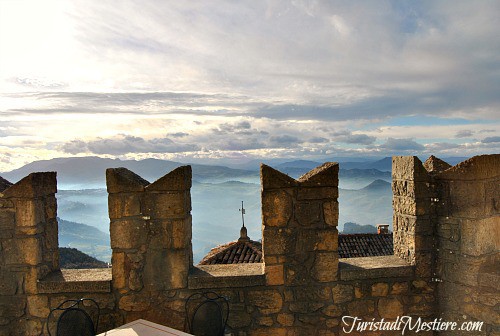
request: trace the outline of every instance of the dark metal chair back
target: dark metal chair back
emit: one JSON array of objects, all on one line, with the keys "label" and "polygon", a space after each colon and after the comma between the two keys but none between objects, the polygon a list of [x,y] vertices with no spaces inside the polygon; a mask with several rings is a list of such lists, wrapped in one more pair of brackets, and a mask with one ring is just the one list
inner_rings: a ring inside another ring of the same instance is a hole
[{"label": "dark metal chair back", "polygon": [[228,300],[224,297],[219,295],[214,292],[205,292],[201,293],[196,293],[191,295],[186,302],[186,315],[189,332],[196,336],[223,336],[229,314],[229,307]]},{"label": "dark metal chair back", "polygon": [[[51,330],[51,320],[57,312],[61,312],[57,320],[56,336],[93,336],[97,334],[98,323],[100,312],[99,306],[95,300],[86,298],[71,300],[67,300],[63,302],[57,307],[51,310],[47,319],[47,326],[48,334],[52,336]],[[85,303],[90,303],[90,310],[94,310],[92,316],[94,316],[95,324],[90,314],[84,309]]]}]

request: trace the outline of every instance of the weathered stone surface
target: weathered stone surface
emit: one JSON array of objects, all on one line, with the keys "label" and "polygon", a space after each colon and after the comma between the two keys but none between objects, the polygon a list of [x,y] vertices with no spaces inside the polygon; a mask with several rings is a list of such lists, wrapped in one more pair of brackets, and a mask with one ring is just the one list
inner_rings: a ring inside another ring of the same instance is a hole
[{"label": "weathered stone surface", "polygon": [[422,162],[415,156],[392,156],[392,180],[406,180],[423,181],[425,182],[429,180],[429,175],[423,166]]},{"label": "weathered stone surface", "polygon": [[337,280],[338,262],[338,254],[335,252],[317,252],[315,259],[314,264],[311,270],[311,274],[313,278],[320,282],[329,282]]},{"label": "weathered stone surface", "polygon": [[0,296],[0,316],[11,317],[20,317],[24,315],[25,311],[26,303],[26,299],[22,297],[10,296]]},{"label": "weathered stone surface", "polygon": [[256,306],[262,314],[266,315],[280,312],[282,308],[283,304],[283,299],[281,295],[278,291],[272,290],[252,290],[247,293],[247,297],[249,304]]},{"label": "weathered stone surface", "polygon": [[8,239],[3,242],[3,252],[5,256],[5,263],[9,265],[21,264],[32,265],[38,265],[42,260],[42,253],[40,241],[36,238],[20,238],[16,239]]},{"label": "weathered stone surface", "polygon": [[474,256],[478,256],[493,253],[498,253],[500,250],[500,216],[499,216],[478,220],[463,220],[461,224],[462,231],[461,233],[460,246],[462,253]]},{"label": "weathered stone surface", "polygon": [[263,253],[265,258],[268,255],[272,255],[289,253],[294,250],[295,240],[291,230],[287,229],[265,228],[263,231]]},{"label": "weathered stone surface", "polygon": [[338,202],[336,201],[331,201],[323,203],[323,214],[326,225],[331,226],[335,226],[335,228],[338,224],[339,211],[338,208]]},{"label": "weathered stone surface", "polygon": [[403,316],[404,312],[404,308],[402,304],[398,299],[394,298],[381,298],[378,302],[378,312],[381,317],[386,318],[395,318],[399,316]]},{"label": "weathered stone surface", "polygon": [[21,198],[33,198],[45,196],[57,193],[56,172],[38,172],[36,173],[32,173],[15,184],[3,192],[4,198],[16,197]]},{"label": "weathered stone surface", "polygon": [[129,170],[125,168],[108,168],[106,171],[106,180],[107,190],[110,194],[114,193],[127,192],[140,192],[144,191],[144,188],[150,184],[150,183],[138,175]]},{"label": "weathered stone surface", "polygon": [[308,187],[302,186],[297,189],[297,200],[321,200],[319,199],[328,200],[333,200],[338,198],[338,187]]},{"label": "weathered stone surface", "polygon": [[302,186],[331,187],[338,187],[338,171],[339,167],[338,163],[334,162],[326,162],[320,166],[301,176],[298,180]]},{"label": "weathered stone surface", "polygon": [[181,218],[186,216],[190,211],[189,193],[185,191],[179,192],[157,193],[147,192],[144,199],[145,205],[143,210],[145,215],[149,215],[151,218],[160,219]]},{"label": "weathered stone surface", "polygon": [[127,295],[122,297],[121,297],[119,301],[119,308],[124,310],[127,311],[144,311],[150,308],[150,299],[144,296],[138,295]]},{"label": "weathered stone surface", "polygon": [[128,194],[110,194],[108,198],[108,210],[110,219],[118,219],[124,217],[140,216],[142,213],[141,205],[142,193],[130,193]]},{"label": "weathered stone surface", "polygon": [[326,286],[322,287],[311,287],[302,287],[294,289],[294,296],[295,300],[300,301],[309,301],[313,302],[322,301],[327,301],[331,299],[330,292],[331,292],[330,288]]},{"label": "weathered stone surface", "polygon": [[16,226],[25,226],[32,227],[44,222],[45,218],[45,211],[43,202],[41,200],[25,199],[18,199],[15,201],[16,207]]},{"label": "weathered stone surface", "polygon": [[170,172],[151,184],[146,187],[146,191],[175,191],[188,190],[191,188],[192,172],[191,166],[188,165],[179,167]]},{"label": "weathered stone surface", "polygon": [[325,303],[317,302],[307,302],[309,301],[302,302],[294,301],[296,302],[291,302],[289,305],[289,309],[291,312],[305,314],[313,313],[318,311],[325,306]]},{"label": "weathered stone surface", "polygon": [[351,301],[354,297],[354,289],[352,285],[341,284],[337,284],[332,287],[333,302],[337,304],[339,303],[343,303]]},{"label": "weathered stone surface", "polygon": [[279,265],[266,265],[265,267],[266,281],[266,285],[270,286],[277,285],[283,285],[284,283],[284,268],[282,264],[277,264]]},{"label": "weathered stone surface", "polygon": [[347,307],[348,309],[347,314],[348,312],[349,316],[353,316],[360,317],[369,316],[374,312],[375,308],[374,302],[371,300],[356,300],[358,301],[353,301],[349,303],[348,303]]},{"label": "weathered stone surface", "polygon": [[263,190],[277,189],[294,187],[298,185],[298,182],[294,179],[285,174],[282,173],[262,163],[260,169],[261,185]]},{"label": "weathered stone surface", "polygon": [[342,316],[343,312],[343,310],[341,306],[339,305],[329,305],[322,309],[323,314],[324,314],[330,317],[337,317]]},{"label": "weathered stone surface", "polygon": [[33,296],[28,296],[27,299],[28,313],[32,316],[43,318],[47,317],[50,311],[48,303],[48,297],[43,295],[31,295]]},{"label": "weathered stone surface", "polygon": [[451,168],[451,165],[444,161],[438,158],[433,155],[431,155],[423,164],[424,168],[430,173],[436,174]]},{"label": "weathered stone surface", "polygon": [[392,287],[391,294],[396,295],[407,293],[408,289],[408,283],[406,282],[397,282],[392,285]]},{"label": "weathered stone surface", "polygon": [[319,251],[338,251],[338,231],[334,228],[328,228],[330,229],[300,230],[296,244],[298,251],[308,252]]},{"label": "weathered stone surface", "polygon": [[275,191],[268,191],[263,193],[262,198],[262,211],[264,215],[264,225],[276,227],[274,226],[282,227],[287,225],[293,213],[292,202],[291,196],[286,192],[282,190]]},{"label": "weathered stone surface", "polygon": [[293,314],[283,313],[279,313],[276,318],[278,323],[282,325],[283,326],[292,326],[294,323],[295,319]]},{"label": "weathered stone surface", "polygon": [[298,222],[303,226],[311,226],[319,222],[321,218],[322,207],[320,202],[316,202],[312,201],[308,202],[302,201],[296,203],[294,208],[295,216]]},{"label": "weathered stone surface", "polygon": [[491,155],[483,155],[475,156],[462,162],[440,174],[437,175],[437,178],[443,180],[483,180],[491,178],[499,178],[500,174],[499,172],[500,162],[500,154],[493,154]]},{"label": "weathered stone surface", "polygon": [[389,289],[389,287],[387,283],[376,283],[372,285],[371,290],[371,295],[374,296],[387,296]]},{"label": "weathered stone surface", "polygon": [[257,319],[257,324],[261,326],[272,326],[274,322],[272,317],[266,316],[262,316],[258,318]]},{"label": "weathered stone surface", "polygon": [[148,226],[147,222],[141,219],[131,219],[127,220],[115,220],[111,221],[110,226],[110,234],[111,248],[116,249],[127,249],[138,248],[142,245],[146,243],[147,236],[148,230]]}]

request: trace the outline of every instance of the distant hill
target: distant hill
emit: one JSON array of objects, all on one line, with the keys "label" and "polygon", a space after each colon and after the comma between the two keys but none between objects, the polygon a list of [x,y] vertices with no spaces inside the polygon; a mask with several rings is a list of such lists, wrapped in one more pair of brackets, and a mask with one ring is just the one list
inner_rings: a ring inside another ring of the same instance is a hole
[{"label": "distant hill", "polygon": [[[58,185],[60,189],[78,189],[101,188],[105,187],[105,169],[110,168],[125,167],[149,181],[152,182],[176,168],[185,164],[178,162],[154,159],[146,159],[141,161],[112,159],[93,157],[73,157],[71,158],[59,158],[48,160],[35,161],[15,170],[0,174],[5,178],[11,181],[18,181],[22,178],[33,172],[50,171],[57,171]],[[256,180],[258,181],[259,175],[258,171],[251,171],[218,166],[192,164],[193,174],[193,179],[202,182],[222,182],[235,179]]]},{"label": "distant hill", "polygon": [[71,269],[77,269],[100,268],[107,268],[108,264],[92,257],[74,248],[59,247],[59,258],[60,268]]},{"label": "distant hill", "polygon": [[96,258],[107,261],[111,261],[111,253],[109,233],[106,233],[92,226],[65,220],[58,218],[59,232],[59,247],[63,247],[76,248]]},{"label": "distant hill", "polygon": [[344,234],[365,233],[377,233],[377,229],[375,226],[371,225],[362,225],[355,223],[351,222],[347,222],[345,223],[344,224],[344,228],[342,232]]},{"label": "distant hill", "polygon": [[371,191],[380,191],[380,190],[384,191],[389,189],[390,187],[391,189],[391,183],[380,179],[377,179],[365,187],[360,190]]}]

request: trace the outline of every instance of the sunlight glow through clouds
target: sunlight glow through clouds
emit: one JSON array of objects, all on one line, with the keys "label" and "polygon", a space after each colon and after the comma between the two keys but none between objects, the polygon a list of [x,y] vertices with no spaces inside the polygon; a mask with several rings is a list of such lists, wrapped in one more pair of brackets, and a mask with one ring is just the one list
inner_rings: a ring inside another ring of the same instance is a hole
[{"label": "sunlight glow through clouds", "polygon": [[117,157],[221,160],[280,157],[321,160],[338,156],[383,156],[397,154],[467,156],[500,151],[500,143],[495,140],[500,132],[500,40],[498,36],[500,9],[499,1],[329,1],[190,2],[126,0],[112,3],[95,0],[0,0],[0,171],[14,169],[29,160],[74,155],[98,155]]}]

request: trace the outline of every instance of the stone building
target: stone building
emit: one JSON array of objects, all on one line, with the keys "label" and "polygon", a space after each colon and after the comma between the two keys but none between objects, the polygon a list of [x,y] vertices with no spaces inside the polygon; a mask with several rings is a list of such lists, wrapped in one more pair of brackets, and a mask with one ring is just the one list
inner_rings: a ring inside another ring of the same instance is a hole
[{"label": "stone building", "polygon": [[[0,193],[0,335],[45,335],[48,311],[67,298],[91,297],[98,301],[102,309],[100,325],[101,332],[140,318],[181,329],[185,328],[185,301],[192,293],[207,290],[214,291],[228,298],[230,309],[228,325],[235,335],[359,335],[359,332],[346,333],[345,317],[357,317],[365,321],[393,321],[402,316],[429,321],[440,319],[459,323],[481,321],[483,326],[473,335],[499,335],[500,231],[500,155],[481,155],[451,167],[432,157],[424,164],[415,156],[394,156],[392,170],[394,255],[363,258],[338,258],[338,163],[326,163],[296,180],[265,165],[261,165],[262,201],[262,263],[193,266],[191,242],[191,168],[186,166],[178,168],[152,183],[123,168],[106,170],[113,270],[60,270],[58,258],[56,173],[33,173]],[[365,332],[369,335],[401,335],[401,330]],[[469,331],[454,330],[439,333],[443,335],[472,335]],[[420,331],[418,335],[438,334],[432,331]]]}]

